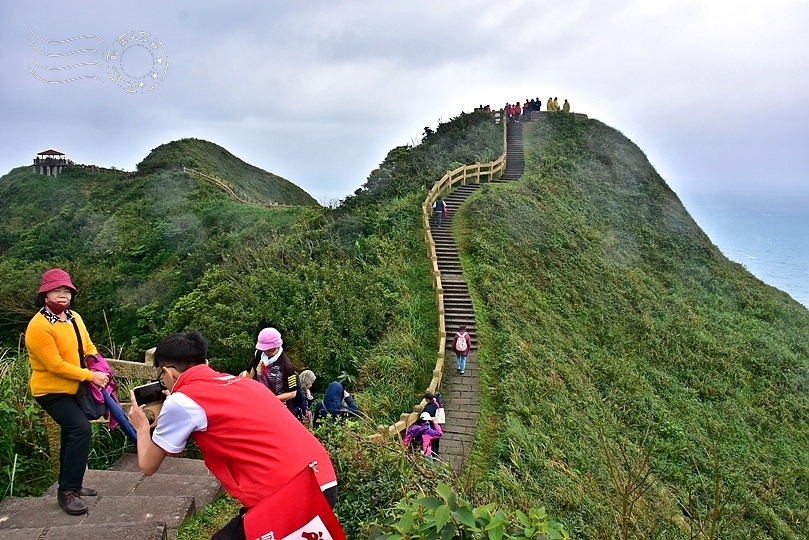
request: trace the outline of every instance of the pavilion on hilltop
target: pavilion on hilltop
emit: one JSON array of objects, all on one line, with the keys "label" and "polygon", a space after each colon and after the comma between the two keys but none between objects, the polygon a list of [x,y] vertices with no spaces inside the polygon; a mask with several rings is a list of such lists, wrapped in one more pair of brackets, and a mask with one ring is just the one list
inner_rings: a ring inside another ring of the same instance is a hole
[{"label": "pavilion on hilltop", "polygon": [[64,168],[74,164],[72,161],[66,159],[65,154],[56,150],[51,149],[38,153],[33,164],[33,171],[36,173],[51,176],[57,176],[62,172]]}]

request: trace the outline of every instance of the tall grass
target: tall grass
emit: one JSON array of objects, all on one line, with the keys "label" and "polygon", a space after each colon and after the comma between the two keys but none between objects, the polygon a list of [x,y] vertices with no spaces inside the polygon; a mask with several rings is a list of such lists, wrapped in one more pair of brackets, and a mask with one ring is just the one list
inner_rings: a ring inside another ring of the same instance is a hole
[{"label": "tall grass", "polygon": [[809,427],[805,420],[809,411],[809,312],[784,294],[764,284],[720,254],[636,147],[619,133],[595,121],[579,121],[560,115],[526,130],[527,172],[523,182],[479,191],[459,213],[455,224],[462,260],[476,306],[483,372],[483,414],[468,482],[480,499],[496,498],[523,507],[540,500],[580,538],[796,538],[809,536],[809,511],[806,495],[809,484]]},{"label": "tall grass", "polygon": [[24,352],[7,349],[0,349],[0,433],[0,497],[13,495],[18,496],[37,495],[49,486],[52,480],[47,438],[43,420],[43,412],[31,395],[28,387],[29,371],[27,356]]}]

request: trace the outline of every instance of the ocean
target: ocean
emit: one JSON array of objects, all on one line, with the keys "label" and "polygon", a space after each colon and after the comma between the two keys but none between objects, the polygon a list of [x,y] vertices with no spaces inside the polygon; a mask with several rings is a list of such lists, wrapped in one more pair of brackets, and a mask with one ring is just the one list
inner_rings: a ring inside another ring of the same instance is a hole
[{"label": "ocean", "polygon": [[809,306],[809,217],[809,207],[792,198],[772,196],[730,196],[718,195],[690,196],[682,200],[691,215],[726,257],[741,264],[751,273],[766,283],[780,289],[805,306]]}]

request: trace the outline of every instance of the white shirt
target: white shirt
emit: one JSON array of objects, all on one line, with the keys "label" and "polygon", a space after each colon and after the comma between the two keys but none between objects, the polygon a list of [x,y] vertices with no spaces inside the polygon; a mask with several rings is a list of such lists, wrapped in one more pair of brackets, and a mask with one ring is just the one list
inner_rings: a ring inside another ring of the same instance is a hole
[{"label": "white shirt", "polygon": [[208,423],[206,413],[194,400],[182,393],[177,392],[167,396],[157,420],[157,425],[152,436],[153,442],[162,449],[168,453],[176,454],[181,452],[185,449],[186,443],[191,434],[196,431],[206,431]]}]

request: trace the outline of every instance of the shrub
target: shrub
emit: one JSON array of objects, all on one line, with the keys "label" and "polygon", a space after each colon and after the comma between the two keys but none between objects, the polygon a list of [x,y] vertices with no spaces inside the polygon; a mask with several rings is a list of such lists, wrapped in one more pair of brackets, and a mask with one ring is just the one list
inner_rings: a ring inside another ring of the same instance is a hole
[{"label": "shrub", "polygon": [[511,511],[498,510],[494,503],[474,508],[467,502],[457,496],[447,484],[439,483],[435,490],[439,497],[427,496],[416,498],[416,492],[411,492],[396,505],[396,511],[380,522],[372,523],[368,540],[419,539],[465,540],[472,539],[556,540],[570,538],[562,525],[548,518],[544,508],[530,509],[527,514],[519,510]]}]

